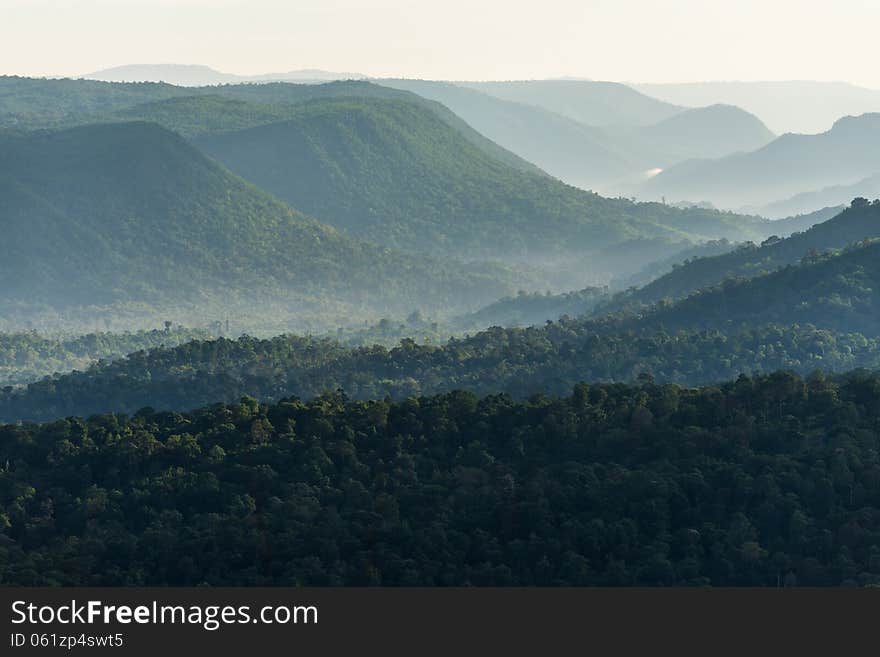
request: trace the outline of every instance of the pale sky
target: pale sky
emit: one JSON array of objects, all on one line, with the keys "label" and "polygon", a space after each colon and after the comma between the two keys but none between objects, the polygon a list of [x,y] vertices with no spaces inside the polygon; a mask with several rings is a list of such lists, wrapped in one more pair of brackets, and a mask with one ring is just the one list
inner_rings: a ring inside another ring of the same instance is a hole
[{"label": "pale sky", "polygon": [[0,74],[38,75],[78,75],[117,65],[171,63],[204,64],[229,73],[252,74],[311,68],[356,72],[368,75],[456,79],[521,79],[569,76],[632,82],[678,82],[712,80],[840,80],[880,89],[877,43],[880,23],[880,0],[447,0],[52,0],[0,0]]}]

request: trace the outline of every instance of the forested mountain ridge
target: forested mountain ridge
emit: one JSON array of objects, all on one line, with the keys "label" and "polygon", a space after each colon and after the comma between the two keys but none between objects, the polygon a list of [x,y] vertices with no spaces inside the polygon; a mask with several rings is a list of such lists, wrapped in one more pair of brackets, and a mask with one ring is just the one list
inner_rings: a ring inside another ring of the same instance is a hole
[{"label": "forested mountain ridge", "polygon": [[213,585],[422,585],[617,585],[863,586],[880,584],[879,378],[858,373],[832,382],[819,375],[806,380],[782,372],[698,389],[656,385],[578,385],[561,400],[540,396],[523,403],[501,395],[481,399],[463,392],[400,401],[351,402],[334,394],[306,403],[293,399],[266,407],[249,398],[184,414],[143,411],[130,418],[111,415],[32,426],[0,425],[0,585]]},{"label": "forested mountain ridge", "polygon": [[637,164],[629,160],[627,154],[607,143],[603,131],[542,108],[499,99],[479,91],[458,86],[451,83],[422,80],[397,79],[391,80],[380,80],[382,85],[411,92],[443,104],[488,138],[536,165],[566,183],[586,189],[599,189],[605,183],[627,177]]},{"label": "forested mountain ridge", "polygon": [[785,368],[805,374],[813,371],[840,372],[858,367],[880,368],[880,340],[855,333],[837,333],[808,326],[745,327],[735,331],[666,331],[647,322],[644,327],[563,319],[539,327],[502,329],[498,327],[440,346],[417,344],[410,339],[391,349],[380,346],[348,348],[333,340],[284,336],[268,340],[253,339],[197,341],[174,348],[156,349],[73,373],[32,383],[24,388],[0,392],[0,421],[46,421],[61,417],[111,412],[132,413],[147,406],[161,410],[183,410],[220,401],[232,402],[245,394],[269,401],[295,394],[307,400],[328,391],[342,390],[355,399],[403,398],[461,389],[480,394],[507,393],[521,399],[540,394],[563,394],[579,381],[632,382],[643,376],[687,385],[711,383],[747,373],[766,373]]},{"label": "forested mountain ridge", "polygon": [[876,295],[880,287],[880,240],[875,239],[864,244],[858,244],[839,253],[807,255],[799,265],[792,265],[769,274],[743,280],[728,279],[717,287],[701,291],[671,306],[662,307],[644,318],[651,324],[668,330],[740,329],[747,326],[770,324],[808,324],[840,332],[857,332],[873,337],[880,335],[880,298]]},{"label": "forested mountain ridge", "polygon": [[[694,158],[718,157],[763,146],[774,136],[757,118],[738,108],[728,107],[682,108],[659,103],[619,84],[581,81],[545,81],[498,83],[453,83],[424,80],[380,80],[383,85],[408,90],[443,103],[488,137],[567,183],[608,195],[619,189],[627,190],[654,170]],[[496,88],[506,92],[493,95]]]},{"label": "forested mountain ridge", "polygon": [[209,339],[212,334],[206,330],[167,326],[164,330],[141,331],[124,333],[96,332],[75,337],[61,336],[43,336],[34,332],[12,333],[0,333],[0,387],[25,384],[55,373],[84,369],[96,362],[121,358],[132,352],[159,347],[172,347],[197,339]]},{"label": "forested mountain ridge", "polygon": [[476,146],[493,157],[513,167],[534,172],[541,170],[489,140],[444,106],[411,93],[357,80],[333,81],[320,84],[269,83],[263,84],[228,84],[192,88],[160,83],[128,83],[62,79],[42,79],[0,76],[0,128],[24,130],[59,127],[70,127],[91,123],[142,120],[159,123],[188,137],[211,129],[222,130],[249,127],[287,118],[289,106],[308,100],[342,97],[390,98],[416,103],[432,111]]},{"label": "forested mountain ridge", "polygon": [[553,179],[517,171],[484,155],[441,121],[416,105],[383,99],[333,99],[300,103],[294,119],[244,130],[202,135],[194,139],[195,144],[243,177],[305,211],[358,236],[396,246],[447,255],[452,251],[470,257],[531,257],[595,251],[612,244],[640,238],[677,240],[760,234],[770,226],[767,221],[698,209],[680,210],[658,204],[642,206],[623,199],[607,199],[573,188]]},{"label": "forested mountain ridge", "polygon": [[91,126],[3,137],[0,152],[0,185],[3,189],[0,289],[6,309],[29,303],[63,308],[121,303],[145,303],[153,306],[188,305],[212,319],[242,303],[264,303],[271,312],[308,314],[327,302],[380,308],[390,303],[404,313],[431,299],[449,304],[483,304],[510,290],[501,269],[489,274],[401,254],[357,241],[303,215],[227,172],[177,135],[154,124],[134,123]]},{"label": "forested mountain ridge", "polygon": [[709,257],[695,257],[641,288],[631,291],[614,299],[604,310],[619,308],[626,305],[651,303],[666,299],[675,300],[683,298],[700,289],[714,286],[729,278],[746,278],[768,273],[780,268],[797,263],[812,251],[819,252],[841,249],[853,243],[870,238],[880,237],[880,203],[869,203],[862,198],[833,218],[818,223],[811,228],[783,239],[769,239],[760,245],[746,244],[725,253]]}]

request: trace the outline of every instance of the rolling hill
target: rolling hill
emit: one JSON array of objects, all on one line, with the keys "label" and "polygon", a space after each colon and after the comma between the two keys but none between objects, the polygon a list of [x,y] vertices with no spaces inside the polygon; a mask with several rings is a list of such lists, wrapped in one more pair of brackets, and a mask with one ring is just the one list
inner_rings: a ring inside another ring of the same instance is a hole
[{"label": "rolling hill", "polygon": [[334,302],[342,307],[383,308],[393,306],[404,312],[425,303],[468,305],[484,304],[510,290],[501,269],[486,273],[405,255],[357,241],[303,215],[229,173],[177,135],[154,124],[135,122],[92,126],[3,137],[0,147],[0,223],[5,238],[0,242],[0,285],[5,313],[33,304],[61,309],[146,303],[149,308],[186,308],[202,318],[247,311],[254,318],[272,316],[280,323],[332,311]]},{"label": "rolling hill", "polygon": [[730,155],[716,160],[690,161],[671,167],[639,186],[635,193],[641,198],[658,198],[662,196],[675,200],[707,200],[719,207],[734,208],[765,205],[801,193],[836,185],[853,184],[877,172],[877,154],[880,150],[880,114],[866,114],[858,117],[848,117],[838,120],[830,131],[817,135],[802,135],[786,134],[754,152]]},{"label": "rolling hill", "polygon": [[773,138],[772,133],[755,117],[735,107],[717,106],[688,110],[656,102],[622,85],[571,81],[541,81],[514,83],[452,83],[421,80],[380,80],[382,85],[408,90],[444,104],[489,138],[564,181],[582,188],[605,193],[634,184],[654,170],[694,158],[716,157],[763,146]]},{"label": "rolling hill", "polygon": [[716,330],[735,331],[768,324],[783,325],[808,325],[843,333],[858,333],[874,338],[880,336],[880,238],[834,253],[807,256],[798,263],[770,273],[743,280],[727,279],[719,286],[701,291],[669,307],[660,308],[646,317],[643,322],[669,331],[686,330]]},{"label": "rolling hill", "polygon": [[630,161],[626,153],[609,144],[604,131],[539,107],[503,100],[477,90],[461,87],[451,83],[422,80],[384,79],[378,81],[381,85],[409,91],[443,104],[488,138],[536,165],[559,179],[582,188],[601,191],[604,186],[622,179],[628,179],[639,163]]},{"label": "rolling hill", "polygon": [[577,288],[579,274],[587,274],[584,285],[596,280],[597,273],[608,268],[620,270],[633,266],[624,250],[615,258],[604,252],[601,268],[582,256],[636,240],[646,240],[664,252],[675,242],[726,237],[736,240],[765,233],[770,223],[759,219],[694,208],[682,210],[659,204],[635,204],[625,199],[607,199],[548,178],[508,167],[475,148],[435,115],[416,104],[377,99],[332,99],[299,104],[294,119],[244,130],[195,136],[194,143],[239,175],[305,211],[364,239],[440,255],[458,254],[469,259],[497,258],[552,268],[557,259],[580,255],[581,262],[558,262],[564,270],[575,268],[568,282]]},{"label": "rolling hill", "polygon": [[42,79],[0,76],[0,128],[25,130],[55,127],[67,127],[98,122],[143,120],[157,122],[188,137],[209,130],[228,130],[254,126],[288,117],[290,106],[307,100],[341,97],[391,98],[420,104],[436,114],[473,144],[491,156],[513,167],[534,172],[540,171],[537,167],[499,146],[479,133],[446,107],[411,93],[384,87],[364,81],[334,81],[318,84],[267,83],[263,84],[227,84],[196,88],[182,87],[161,83],[114,83],[88,80]]},{"label": "rolling hill", "polygon": [[642,93],[675,104],[694,107],[723,103],[738,106],[756,115],[777,134],[792,133],[814,134],[827,131],[840,117],[875,112],[880,112],[880,91],[840,82],[794,81],[719,81],[678,84],[635,84],[630,86]]},{"label": "rolling hill", "polygon": [[648,304],[667,299],[675,300],[683,298],[702,288],[712,287],[729,278],[747,278],[772,272],[780,268],[796,264],[805,256],[812,252],[820,253],[844,248],[853,243],[867,239],[880,238],[880,204],[864,205],[855,204],[833,218],[818,223],[806,231],[794,234],[784,239],[769,239],[761,245],[747,244],[729,252],[709,257],[695,257],[641,288],[616,298],[605,310],[632,304]]},{"label": "rolling hill", "polygon": [[775,136],[757,117],[737,107],[726,105],[714,105],[701,108],[685,110],[655,124],[620,130],[608,130],[609,138],[630,154],[630,158],[645,164],[644,169],[664,168],[677,163],[696,158],[718,158],[738,152],[752,151],[768,144]]}]

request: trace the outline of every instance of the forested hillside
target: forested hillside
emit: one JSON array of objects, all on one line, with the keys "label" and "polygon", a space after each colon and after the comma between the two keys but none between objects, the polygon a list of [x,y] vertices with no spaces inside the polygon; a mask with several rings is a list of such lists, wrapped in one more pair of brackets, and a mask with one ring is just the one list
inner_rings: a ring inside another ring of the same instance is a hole
[{"label": "forested hillside", "polygon": [[184,410],[220,401],[232,402],[245,393],[266,401],[294,394],[306,399],[339,388],[356,399],[397,398],[463,389],[480,394],[508,393],[522,399],[535,394],[563,394],[579,381],[635,381],[642,375],[652,375],[656,380],[690,385],[724,380],[745,373],[765,373],[784,368],[806,374],[815,370],[839,372],[858,367],[880,368],[880,341],[857,333],[837,333],[808,326],[747,327],[735,332],[709,331],[666,331],[653,325],[622,327],[619,322],[601,323],[565,319],[539,327],[490,329],[465,339],[454,339],[445,345],[419,344],[406,338],[398,347],[368,346],[351,349],[334,340],[285,336],[263,341],[246,337],[236,340],[197,341],[175,348],[138,352],[120,360],[0,393],[0,421],[46,420],[113,411],[131,413],[147,406],[162,410]]},{"label": "forested hillside", "polygon": [[654,385],[577,385],[570,396],[517,402],[503,395],[481,399],[463,392],[401,401],[350,402],[336,394],[305,403],[294,399],[266,407],[251,399],[185,414],[144,411],[130,418],[113,415],[0,428],[0,584],[7,585],[691,585],[790,586],[877,585],[880,581],[880,438],[880,378],[856,374],[837,381],[777,373],[699,389]]},{"label": "forested hillside", "polygon": [[255,322],[261,318],[256,303],[280,320],[294,312],[302,318],[333,311],[332,303],[406,313],[426,302],[463,307],[485,304],[510,290],[503,270],[496,268],[490,273],[470,273],[457,264],[445,264],[405,255],[357,241],[295,211],[274,198],[228,173],[178,136],[153,124],[132,123],[92,126],[3,138],[0,150],[0,185],[2,189],[4,238],[0,243],[0,300],[10,312],[19,312],[20,306],[67,308],[143,303],[153,308],[178,308],[176,319],[189,307],[195,317],[214,319],[247,305]]},{"label": "forested hillside", "polygon": [[598,190],[605,184],[628,176],[638,164],[630,161],[626,153],[606,143],[602,130],[540,107],[496,98],[480,91],[445,82],[418,80],[381,80],[382,85],[411,92],[441,103],[450,109],[487,137],[538,166],[559,179],[585,189]]},{"label": "forested hillside", "polygon": [[289,121],[244,130],[196,137],[196,144],[240,175],[303,210],[363,238],[443,254],[458,252],[470,257],[531,258],[589,252],[632,239],[652,238],[664,241],[763,234],[769,228],[768,221],[694,208],[685,211],[658,204],[639,205],[623,199],[607,199],[570,187],[549,178],[516,171],[479,152],[436,117],[416,105],[385,100],[339,99],[300,104],[297,115]]},{"label": "forested hillside", "polygon": [[606,309],[616,309],[627,305],[650,303],[666,299],[675,300],[683,298],[700,289],[715,286],[727,279],[752,277],[772,272],[780,268],[800,262],[803,257],[813,252],[819,253],[841,249],[856,242],[871,238],[880,238],[880,203],[857,199],[852,205],[833,218],[817,224],[807,230],[783,239],[770,238],[760,245],[744,244],[733,250],[713,256],[694,257],[641,288],[618,297]]},{"label": "forested hillside", "polygon": [[517,295],[501,299],[475,312],[456,318],[453,324],[466,329],[477,327],[483,328],[493,326],[529,326],[543,323],[548,320],[555,320],[563,316],[577,317],[585,315],[595,307],[608,293],[606,288],[597,288],[593,287],[563,294],[537,293],[530,294],[520,291]]},{"label": "forested hillside", "polygon": [[159,123],[188,137],[210,130],[228,130],[254,126],[288,118],[290,105],[314,99],[345,97],[390,98],[418,104],[435,113],[479,149],[510,166],[533,172],[539,171],[536,166],[505,150],[479,133],[446,107],[414,94],[362,81],[336,81],[319,84],[270,83],[264,84],[228,84],[192,88],[160,83],[113,83],[88,80],[42,79],[0,76],[0,128],[27,129],[67,127],[96,122],[143,120]]},{"label": "forested hillside", "polygon": [[169,326],[162,330],[139,331],[132,333],[97,332],[75,337],[57,336],[42,336],[35,332],[15,333],[0,333],[0,387],[25,384],[53,374],[86,369],[92,364],[102,360],[118,359],[132,352],[161,347],[172,347],[197,339],[207,339],[212,336],[209,331]]},{"label": "forested hillside", "polygon": [[779,324],[809,324],[841,332],[854,331],[873,336],[880,334],[880,241],[876,239],[847,249],[840,253],[807,255],[799,265],[793,265],[766,275],[744,280],[727,279],[717,287],[699,292],[672,306],[664,306],[646,317],[651,324],[673,330],[680,328],[699,329],[750,326],[772,323]]},{"label": "forested hillside", "polygon": [[756,149],[770,142],[774,135],[754,116],[738,108],[716,106],[688,110],[657,101],[620,84],[586,81],[551,80],[519,82],[457,83],[422,80],[381,80],[382,85],[408,90],[443,103],[488,137],[567,183],[606,194],[637,184],[651,171],[695,158],[721,157],[736,152]]}]

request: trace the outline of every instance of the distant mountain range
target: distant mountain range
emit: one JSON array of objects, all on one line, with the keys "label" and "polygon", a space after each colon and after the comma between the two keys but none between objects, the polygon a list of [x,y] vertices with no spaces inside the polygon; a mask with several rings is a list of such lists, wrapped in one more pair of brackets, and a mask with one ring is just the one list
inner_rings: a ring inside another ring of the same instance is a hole
[{"label": "distant mountain range", "polygon": [[505,83],[454,83],[420,80],[378,80],[380,84],[410,91],[444,104],[487,137],[566,182],[602,193],[613,192],[621,186],[639,181],[654,170],[693,158],[709,158],[760,148],[775,137],[757,118],[738,108],[726,106],[687,109],[657,102],[624,86],[610,83],[547,81]]},{"label": "distant mountain range", "polygon": [[472,88],[501,99],[540,107],[583,124],[598,127],[632,127],[653,125],[680,113],[686,108],[651,97],[623,84],[611,82],[584,80],[532,80],[528,81],[456,82],[457,86]]},{"label": "distant mountain range", "polygon": [[254,75],[240,75],[220,72],[210,67],[201,65],[161,64],[136,64],[108,68],[81,76],[85,79],[113,82],[163,82],[174,85],[191,87],[250,82],[284,81],[299,82],[319,82],[335,80],[364,79],[364,75],[347,72],[333,72],[317,69],[304,69],[286,72]]},{"label": "distant mountain range", "polygon": [[672,200],[707,200],[719,207],[736,208],[764,206],[806,192],[810,192],[836,185],[851,185],[877,173],[880,166],[877,155],[880,150],[880,113],[839,119],[828,132],[816,135],[783,135],[760,149],[747,153],[735,154],[714,160],[693,160],[672,166],[636,188],[635,194],[641,198],[654,199],[664,196]]},{"label": "distant mountain range", "polygon": [[804,192],[782,201],[778,201],[758,208],[754,208],[754,212],[770,218],[783,217],[804,212],[816,207],[829,206],[847,203],[853,198],[862,197],[870,199],[880,198],[880,172],[851,185],[837,185],[810,192]]},{"label": "distant mountain range", "polygon": [[869,89],[841,82],[787,81],[780,82],[704,82],[680,84],[635,84],[631,86],[645,94],[674,104],[696,107],[720,103],[735,105],[758,116],[776,134],[791,133],[815,134],[826,131],[841,117],[880,111],[880,90]]}]

